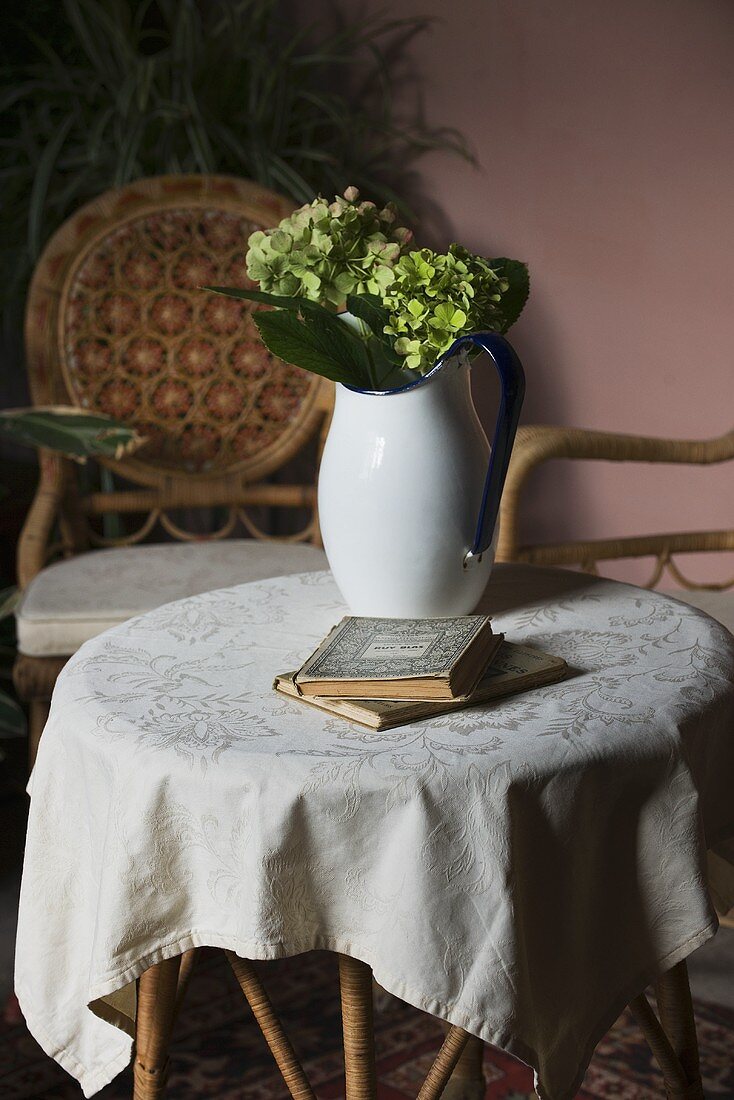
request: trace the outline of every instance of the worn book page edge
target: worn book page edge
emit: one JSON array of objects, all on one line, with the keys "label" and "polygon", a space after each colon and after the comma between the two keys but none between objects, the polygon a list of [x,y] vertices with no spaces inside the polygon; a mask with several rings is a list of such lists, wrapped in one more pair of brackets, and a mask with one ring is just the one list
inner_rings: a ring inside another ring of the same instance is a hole
[{"label": "worn book page edge", "polygon": [[291,674],[278,680],[274,685],[276,691],[283,696],[319,710],[323,713],[351,722],[376,733],[441,716],[447,713],[489,704],[564,680],[568,670],[565,666],[548,666],[529,683],[520,678],[513,682],[506,682],[493,696],[441,703],[407,703],[403,700],[399,701],[403,706],[426,707],[420,713],[407,715],[403,712],[389,717],[374,712],[374,721],[366,720],[364,703],[383,701],[367,700],[362,703],[354,699],[298,696],[292,683]]},{"label": "worn book page edge", "polygon": [[[302,698],[320,697],[402,703],[437,703],[463,701],[471,696],[494,662],[504,640],[504,634],[492,634],[483,659],[470,684],[469,689],[456,696],[437,694],[431,697],[421,693],[422,686],[434,683],[451,688],[451,681],[443,674],[396,677],[367,677],[353,680],[336,678],[307,678],[299,681],[299,673],[295,673],[294,686]],[[381,694],[372,696],[364,694],[365,685],[384,685],[384,691],[400,689],[402,693],[389,696]],[[322,690],[312,690],[315,686]],[[411,688],[417,693],[412,695]]]},{"label": "worn book page edge", "polygon": [[[300,694],[294,681],[296,673],[290,672],[277,675],[272,688],[287,698],[296,699],[325,713],[350,721],[376,732],[434,717],[453,711],[488,703],[563,680],[568,674],[568,664],[561,658],[519,643],[512,643],[504,641],[505,659],[513,653],[524,654],[537,663],[537,667],[517,672],[510,670],[498,672],[492,677],[495,690],[490,694],[475,695],[461,700],[420,702],[401,700],[360,700],[347,698],[307,697]],[[377,709],[383,702],[401,709],[392,719],[369,709],[371,705]],[[406,710],[417,707],[425,707],[420,714],[406,717]],[[364,713],[374,714],[374,721],[365,720]]]},{"label": "worn book page edge", "polygon": [[[318,660],[322,660],[334,646],[353,620],[370,618],[363,616],[344,616],[331,630],[295,673],[294,683],[298,688],[298,683],[312,683],[327,679],[333,682],[340,679],[350,683],[350,677],[341,677],[312,675],[306,670]],[[416,675],[390,676],[389,679],[410,682],[414,680],[440,680],[448,677],[457,662],[461,660],[469,646],[476,641],[477,635],[488,627],[491,634],[491,617],[488,613],[464,616],[435,616],[436,620],[444,619],[454,621],[458,619],[474,620],[474,627],[465,640],[461,650],[451,666],[434,672],[427,672]],[[359,676],[354,678],[355,682],[378,682],[386,677],[378,676]],[[375,617],[375,622],[386,621],[392,622],[399,621],[388,617]],[[405,622],[417,622],[423,620],[405,620]]]}]

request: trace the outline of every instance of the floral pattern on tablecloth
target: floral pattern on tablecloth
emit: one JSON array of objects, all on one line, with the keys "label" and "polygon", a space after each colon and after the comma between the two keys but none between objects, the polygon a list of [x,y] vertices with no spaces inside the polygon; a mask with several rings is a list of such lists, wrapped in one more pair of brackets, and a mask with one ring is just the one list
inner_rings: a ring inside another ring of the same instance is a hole
[{"label": "floral pattern on tablecloth", "polygon": [[[565,1100],[574,1095],[596,1041],[653,974],[684,957],[714,932],[715,920],[706,888],[703,841],[734,832],[731,791],[734,772],[734,641],[725,629],[698,611],[664,596],[593,578],[529,567],[498,566],[483,605],[507,638],[565,657],[571,669],[566,681],[378,734],[274,693],[273,675],[296,668],[345,612],[329,573],[284,577],[195,596],[157,609],[84,644],[60,677],[34,777],[18,951],[18,991],[33,1034],[93,1092],[114,1075],[129,1054],[129,1039],[85,1007],[128,984],[149,962],[197,943],[228,947],[251,957],[273,958],[323,946],[369,961],[380,984],[417,1006],[464,1027],[535,1066],[542,1097]],[[53,964],[35,949],[39,942],[53,944]]]}]

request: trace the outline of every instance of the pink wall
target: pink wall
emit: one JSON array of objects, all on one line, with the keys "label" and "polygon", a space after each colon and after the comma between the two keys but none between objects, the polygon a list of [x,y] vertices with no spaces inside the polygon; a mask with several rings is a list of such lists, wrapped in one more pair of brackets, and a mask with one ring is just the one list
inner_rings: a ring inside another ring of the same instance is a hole
[{"label": "pink wall", "polygon": [[[400,0],[391,13],[434,15],[441,20],[415,46],[415,61],[426,88],[426,114],[431,123],[459,126],[480,161],[477,169],[442,154],[422,161],[421,184],[430,201],[424,209],[424,230],[438,244],[457,239],[480,253],[512,255],[529,261],[532,280],[531,302],[511,336],[526,366],[529,384],[524,422],[542,422],[682,437],[706,437],[728,431],[734,420],[734,5],[730,0],[454,0]],[[526,536],[545,539],[734,525],[733,466],[698,470],[555,463],[536,476],[526,510]],[[699,560],[693,572],[710,579],[731,572],[731,562]],[[623,575],[637,579],[650,570],[627,566]],[[491,414],[490,400],[480,393],[478,404]]]}]

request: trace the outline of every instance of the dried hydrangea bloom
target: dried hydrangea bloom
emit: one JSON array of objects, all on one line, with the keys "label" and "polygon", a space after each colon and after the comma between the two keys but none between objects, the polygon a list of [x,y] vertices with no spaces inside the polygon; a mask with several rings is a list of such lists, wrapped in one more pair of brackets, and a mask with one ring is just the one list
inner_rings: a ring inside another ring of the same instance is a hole
[{"label": "dried hydrangea bloom", "polygon": [[403,255],[393,267],[391,281],[382,296],[383,303],[391,314],[385,332],[395,338],[395,351],[405,357],[405,367],[424,374],[462,333],[481,330],[501,330],[504,326],[504,318],[500,306],[502,295],[508,290],[508,282],[495,271],[488,260],[471,253],[454,243],[446,254],[438,254],[427,248]]},{"label": "dried hydrangea bloom", "polygon": [[358,189],[351,187],[329,204],[321,197],[297,210],[272,230],[254,232],[248,240],[247,274],[260,285],[260,290],[278,295],[303,297],[336,308],[343,304],[348,294],[367,293],[381,295],[393,279],[392,268],[410,243],[412,235],[408,229],[395,226],[396,212],[391,203],[381,209],[371,202],[360,202]]}]

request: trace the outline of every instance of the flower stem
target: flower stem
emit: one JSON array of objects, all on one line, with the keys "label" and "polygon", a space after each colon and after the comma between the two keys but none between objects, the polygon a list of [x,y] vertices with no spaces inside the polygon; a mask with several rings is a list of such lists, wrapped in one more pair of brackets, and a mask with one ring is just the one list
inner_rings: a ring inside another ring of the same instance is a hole
[{"label": "flower stem", "polygon": [[359,332],[364,341],[368,363],[368,379],[371,390],[379,390],[380,386],[377,375],[371,348],[371,331],[362,319],[357,319]]}]

